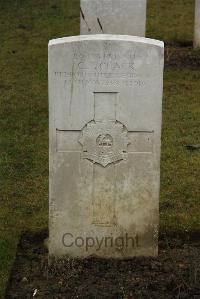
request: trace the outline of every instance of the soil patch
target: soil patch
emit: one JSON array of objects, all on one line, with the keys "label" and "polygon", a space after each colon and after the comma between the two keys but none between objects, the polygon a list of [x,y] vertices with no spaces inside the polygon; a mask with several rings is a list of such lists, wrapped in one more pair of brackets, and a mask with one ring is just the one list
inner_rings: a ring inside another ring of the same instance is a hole
[{"label": "soil patch", "polygon": [[192,43],[190,42],[170,42],[166,41],[165,44],[165,67],[168,68],[180,68],[178,69],[188,68],[196,70],[199,70],[200,66],[200,50],[198,49],[194,49]]},{"label": "soil patch", "polygon": [[[57,261],[56,265],[48,267],[48,252],[44,245],[44,240],[47,236],[47,232],[43,232],[38,234],[33,234],[27,233],[22,236],[18,249],[15,263],[13,268],[9,285],[8,285],[6,298],[43,298],[54,299],[65,298],[100,298],[121,299],[157,298],[161,299],[180,298],[195,299],[200,298],[200,247],[189,244],[185,244],[180,240],[175,240],[171,243],[162,239],[160,242],[160,250],[158,258],[135,258],[127,260],[110,260],[91,257],[83,260],[77,259],[71,259],[64,261]],[[178,247],[175,246],[171,244],[178,244]]]}]

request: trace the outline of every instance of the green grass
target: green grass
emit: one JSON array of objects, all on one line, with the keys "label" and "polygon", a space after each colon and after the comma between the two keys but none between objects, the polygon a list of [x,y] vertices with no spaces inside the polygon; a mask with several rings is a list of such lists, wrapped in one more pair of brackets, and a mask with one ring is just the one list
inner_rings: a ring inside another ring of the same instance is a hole
[{"label": "green grass", "polygon": [[[1,188],[0,201],[0,295],[2,299],[16,251],[16,247],[22,232],[26,230],[35,231],[48,227],[48,105],[47,82],[47,46],[48,40],[53,38],[79,34],[79,0],[49,0],[45,1],[41,0],[34,1],[28,0],[0,0],[0,56],[1,66],[0,89],[0,183]],[[188,143],[200,143],[199,136],[199,127],[200,71],[191,70],[183,67],[181,71],[177,69],[166,69],[165,76],[163,112],[163,126],[161,176],[161,218],[160,222],[162,230],[194,230],[200,228],[198,211],[200,207],[198,195],[198,172],[200,168],[199,152],[190,152],[183,146]],[[192,40],[193,32],[193,12],[194,0],[149,0],[148,8],[147,37],[187,42]]]},{"label": "green grass", "polygon": [[47,45],[49,39],[59,36],[77,34],[79,26],[78,9],[78,2],[73,1],[73,6],[70,1],[47,1],[45,5],[43,1],[0,1],[1,17],[1,24],[0,28],[1,44],[0,51],[1,69],[0,90],[1,94],[0,107],[0,125],[1,135],[0,148],[1,152],[0,163],[1,196],[0,203],[0,297],[2,297],[15,254],[18,241],[22,231],[29,230],[36,231],[48,226],[48,110],[47,77]]},{"label": "green grass", "polygon": [[147,24],[147,36],[153,38],[159,39],[167,41],[180,41],[187,42],[193,40],[194,24],[194,8],[195,0],[147,0],[148,5]]},{"label": "green grass", "polygon": [[200,71],[186,69],[180,70],[173,69],[165,71],[164,86],[163,113],[162,153],[161,162],[161,200],[160,207],[161,229],[168,231],[171,230],[179,231],[190,230],[194,231],[200,229],[200,221],[199,212],[200,208],[199,193],[199,182],[198,175],[200,167],[200,155],[199,151],[192,152],[187,150],[185,145],[190,144],[195,144],[200,143],[199,133],[200,123],[200,94],[199,90],[200,82]]}]

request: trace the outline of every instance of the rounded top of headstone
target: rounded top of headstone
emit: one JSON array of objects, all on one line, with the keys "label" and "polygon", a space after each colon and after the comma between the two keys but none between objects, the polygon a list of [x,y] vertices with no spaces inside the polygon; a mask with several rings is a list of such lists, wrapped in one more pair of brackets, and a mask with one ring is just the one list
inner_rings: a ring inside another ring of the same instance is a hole
[{"label": "rounded top of headstone", "polygon": [[126,41],[144,44],[157,46],[161,48],[164,48],[164,42],[162,41],[148,38],[135,36],[126,35],[122,35],[102,34],[96,34],[94,35],[86,35],[74,36],[59,38],[50,40],[49,43],[49,47],[60,44],[71,43],[71,42],[90,41],[94,40],[111,41]]}]

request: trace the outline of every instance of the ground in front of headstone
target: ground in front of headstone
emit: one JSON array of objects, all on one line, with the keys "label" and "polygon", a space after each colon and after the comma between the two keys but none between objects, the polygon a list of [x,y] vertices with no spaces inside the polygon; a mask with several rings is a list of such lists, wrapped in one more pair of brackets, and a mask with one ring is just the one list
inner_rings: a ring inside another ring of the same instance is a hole
[{"label": "ground in front of headstone", "polygon": [[100,259],[93,257],[81,260],[77,259],[71,259],[63,261],[58,261],[57,264],[48,268],[48,255],[47,250],[44,245],[44,241],[47,236],[46,231],[35,235],[26,233],[22,237],[19,245],[15,263],[12,272],[10,282],[8,286],[6,298],[43,298],[57,298],[95,298],[99,299],[107,298],[120,299],[157,298],[161,299],[180,298],[200,298],[200,246],[185,245],[183,241],[177,239],[160,241],[160,250],[158,258],[135,258],[127,260],[112,260]]}]

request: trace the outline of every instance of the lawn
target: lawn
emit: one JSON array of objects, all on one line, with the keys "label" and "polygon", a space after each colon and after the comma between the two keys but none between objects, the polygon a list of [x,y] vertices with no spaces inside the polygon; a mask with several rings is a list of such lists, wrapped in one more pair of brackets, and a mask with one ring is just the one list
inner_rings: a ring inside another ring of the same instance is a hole
[{"label": "lawn", "polygon": [[[0,89],[0,169],[0,183],[1,187],[0,202],[0,295],[2,299],[15,256],[16,247],[23,231],[39,231],[48,227],[48,102],[47,69],[47,45],[49,39],[65,36],[77,35],[79,31],[79,0],[34,0],[0,0],[0,60],[1,66]],[[163,119],[161,178],[160,224],[161,231],[196,231],[200,229],[200,221],[199,217],[200,203],[198,196],[199,184],[200,155],[199,151],[188,151],[185,146],[187,144],[200,143],[199,137],[200,101],[200,67],[199,69],[183,63],[182,67],[166,66],[164,80]],[[174,41],[181,45],[191,44],[193,36],[194,0],[149,0],[147,18],[147,36],[167,41]],[[198,58],[200,53],[188,47],[185,51]]]}]

